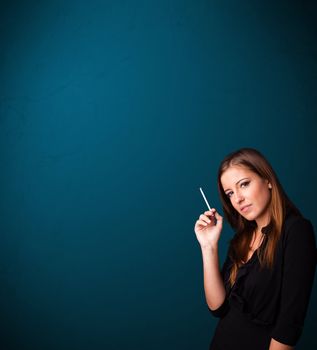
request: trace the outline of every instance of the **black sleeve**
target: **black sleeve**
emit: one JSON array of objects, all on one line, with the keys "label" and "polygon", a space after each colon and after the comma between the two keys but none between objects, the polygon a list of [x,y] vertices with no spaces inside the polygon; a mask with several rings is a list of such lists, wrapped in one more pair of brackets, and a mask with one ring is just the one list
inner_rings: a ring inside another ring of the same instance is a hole
[{"label": "black sleeve", "polygon": [[220,318],[224,317],[227,312],[228,312],[229,308],[228,296],[230,287],[228,279],[229,279],[231,264],[232,266],[231,260],[228,255],[227,255],[226,259],[222,267],[221,272],[222,280],[223,280],[226,292],[226,296],[224,302],[217,309],[213,310],[208,307],[209,310],[214,317]]},{"label": "black sleeve", "polygon": [[289,228],[286,233],[284,249],[283,272],[281,291],[280,307],[278,311],[278,315],[276,323],[271,335],[272,338],[286,345],[295,346],[301,334],[308,306],[313,283],[316,265],[316,243],[313,228],[310,222],[303,218],[298,218]]}]

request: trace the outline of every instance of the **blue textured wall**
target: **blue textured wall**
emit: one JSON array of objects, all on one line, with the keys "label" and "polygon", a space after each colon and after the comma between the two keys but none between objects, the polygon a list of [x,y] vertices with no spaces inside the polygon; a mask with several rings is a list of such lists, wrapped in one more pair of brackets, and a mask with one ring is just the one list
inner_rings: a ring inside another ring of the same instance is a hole
[{"label": "blue textured wall", "polygon": [[[196,218],[206,207],[197,188],[203,187],[212,205],[219,207],[216,185],[216,173],[219,162],[227,153],[244,146],[257,147],[271,161],[290,197],[317,228],[316,188],[317,168],[316,164],[317,32],[317,7],[308,1],[96,1],[2,1],[0,7],[0,307],[1,350],[124,349],[206,349],[218,321],[210,316],[204,301],[201,254],[193,229]],[[314,331],[316,322],[317,288],[315,284],[307,320],[298,350],[317,347]],[[232,232],[226,225],[221,242],[222,259]]]}]

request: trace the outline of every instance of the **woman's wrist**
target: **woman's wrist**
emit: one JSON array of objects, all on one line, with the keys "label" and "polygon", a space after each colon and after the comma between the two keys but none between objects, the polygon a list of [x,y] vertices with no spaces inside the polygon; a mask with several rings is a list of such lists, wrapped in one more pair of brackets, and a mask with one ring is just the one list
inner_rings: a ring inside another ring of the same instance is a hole
[{"label": "woman's wrist", "polygon": [[203,254],[213,253],[217,253],[218,251],[218,244],[217,242],[215,243],[203,245],[201,245],[201,249]]}]

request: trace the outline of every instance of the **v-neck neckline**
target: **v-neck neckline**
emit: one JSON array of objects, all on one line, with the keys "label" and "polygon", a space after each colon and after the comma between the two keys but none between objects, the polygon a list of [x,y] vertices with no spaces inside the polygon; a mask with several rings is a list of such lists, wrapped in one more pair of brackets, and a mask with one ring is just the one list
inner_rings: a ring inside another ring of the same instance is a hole
[{"label": "v-neck neckline", "polygon": [[244,262],[242,266],[248,265],[247,264],[251,261],[252,261],[257,254],[257,252],[259,248],[259,247],[255,250],[254,251],[249,259],[245,262]]}]

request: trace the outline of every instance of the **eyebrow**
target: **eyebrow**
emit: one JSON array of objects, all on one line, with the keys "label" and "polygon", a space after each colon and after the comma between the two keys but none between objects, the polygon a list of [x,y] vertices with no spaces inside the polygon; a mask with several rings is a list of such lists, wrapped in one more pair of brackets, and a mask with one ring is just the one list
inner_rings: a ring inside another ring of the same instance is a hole
[{"label": "eyebrow", "polygon": [[[248,178],[243,178],[241,179],[237,182],[236,182],[235,186],[236,185],[240,182],[246,179],[250,179]],[[229,190],[230,189],[226,189],[226,190],[223,191],[225,192]]]}]

